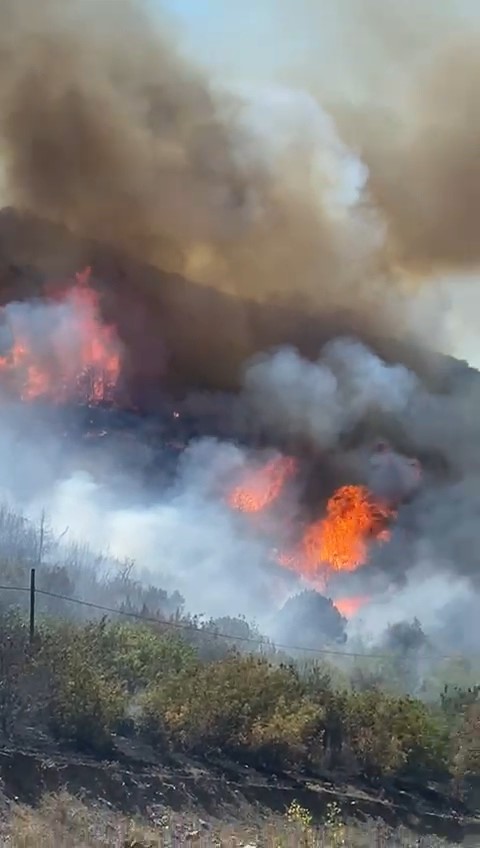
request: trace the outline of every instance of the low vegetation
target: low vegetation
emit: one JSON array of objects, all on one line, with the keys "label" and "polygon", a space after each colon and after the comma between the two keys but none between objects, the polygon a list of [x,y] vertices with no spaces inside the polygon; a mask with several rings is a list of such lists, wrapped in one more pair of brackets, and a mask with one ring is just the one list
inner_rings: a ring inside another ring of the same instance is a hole
[{"label": "low vegetation", "polygon": [[432,837],[426,837],[420,842],[412,833],[402,829],[393,833],[382,824],[344,825],[335,804],[329,808],[322,824],[314,827],[309,812],[294,802],[283,816],[270,817],[245,826],[200,820],[193,815],[163,814],[151,817],[150,821],[128,818],[100,805],[87,804],[63,792],[53,796],[45,796],[37,809],[15,804],[1,831],[2,844],[11,848],[104,848],[176,848],[180,846],[203,846],[207,848],[288,848],[383,848],[445,848],[447,843]]},{"label": "low vegetation", "polygon": [[178,751],[203,757],[225,756],[272,771],[334,772],[373,781],[395,776],[418,781],[433,779],[454,785],[459,792],[480,776],[480,689],[445,689],[437,703],[428,704],[407,695],[397,695],[369,686],[363,690],[350,684],[340,687],[326,665],[279,662],[259,655],[241,654],[224,646],[223,656],[205,660],[200,649],[167,625],[130,621],[69,622],[45,618],[38,626],[33,646],[29,644],[27,623],[19,613],[7,612],[0,617],[0,730],[6,739],[21,733],[26,720],[79,750],[105,755],[111,751],[119,734],[139,735],[163,752]]},{"label": "low vegetation", "polygon": [[[0,508],[0,583],[13,588],[0,594],[0,739],[14,746],[39,738],[99,757],[114,755],[121,737],[148,743],[161,761],[181,753],[217,763],[223,758],[270,772],[337,778],[380,787],[400,781],[412,787],[435,783],[445,793],[478,809],[480,778],[480,691],[478,671],[469,660],[430,662],[426,641],[417,622],[390,629],[386,636],[385,657],[341,660],[337,655],[335,666],[305,658],[313,655],[296,651],[294,658],[278,650],[243,619],[197,620],[184,613],[181,596],[139,586],[130,567],[96,560],[88,549],[62,547],[43,526],[39,532],[9,512]],[[64,809],[70,804],[75,816],[50,823],[52,805],[60,800],[47,798],[37,811],[13,806],[4,845],[121,845],[125,848],[188,843],[168,842],[173,829],[133,822],[62,796]],[[257,827],[254,845],[354,846],[415,845],[413,840],[389,842],[380,830],[350,830],[333,806],[320,829],[314,827],[307,811],[293,804],[284,819]],[[34,642],[29,639],[27,594],[12,587],[27,587],[30,567],[37,568],[37,617]],[[118,610],[106,618],[97,610],[67,601],[73,595]],[[250,844],[247,836],[232,835],[229,843],[224,835],[209,835],[205,845]]]}]

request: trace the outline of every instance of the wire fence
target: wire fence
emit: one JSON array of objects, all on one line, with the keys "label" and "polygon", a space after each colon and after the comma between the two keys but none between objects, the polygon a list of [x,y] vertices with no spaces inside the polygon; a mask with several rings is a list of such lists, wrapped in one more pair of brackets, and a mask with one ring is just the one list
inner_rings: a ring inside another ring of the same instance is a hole
[{"label": "wire fence", "polygon": [[[225,633],[218,630],[200,626],[195,623],[182,622],[145,615],[140,613],[106,606],[79,598],[41,589],[36,586],[36,570],[32,567],[30,585],[24,586],[0,585],[0,591],[25,593],[29,595],[29,617],[30,639],[34,640],[36,619],[36,596],[44,597],[77,605],[109,615],[124,617],[159,625],[168,629],[205,635],[215,639],[222,639],[236,643],[242,643],[254,645],[258,647],[269,647],[292,654],[296,653],[345,658],[371,660],[398,660],[398,654],[381,652],[375,652],[369,653],[328,648],[321,648],[279,643],[272,643],[264,638],[237,634]],[[449,661],[456,661],[466,659],[462,654],[445,654],[434,651],[435,659]]]}]

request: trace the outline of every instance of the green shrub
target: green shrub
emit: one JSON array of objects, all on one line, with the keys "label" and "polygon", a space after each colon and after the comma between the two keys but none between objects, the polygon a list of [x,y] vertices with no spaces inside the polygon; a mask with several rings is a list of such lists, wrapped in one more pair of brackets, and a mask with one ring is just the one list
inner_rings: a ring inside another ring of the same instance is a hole
[{"label": "green shrub", "polygon": [[51,726],[56,736],[73,742],[83,750],[90,750],[100,753],[107,753],[112,748],[112,735],[124,717],[126,705],[124,693],[116,680],[110,679],[96,668],[92,668],[84,656],[69,657],[63,670],[56,677],[56,689],[50,700]]},{"label": "green shrub", "polygon": [[25,621],[17,611],[11,610],[0,614],[0,732],[5,739],[13,736],[17,728],[18,721],[25,715],[30,706],[30,685],[34,669],[29,641],[29,631]]},{"label": "green shrub", "polygon": [[316,705],[306,698],[289,703],[282,695],[271,713],[265,716],[261,716],[253,722],[249,736],[249,747],[256,762],[266,767],[281,768],[299,766],[308,762],[318,763],[323,741],[322,715]]},{"label": "green shrub", "polygon": [[104,669],[108,669],[133,694],[166,677],[191,669],[195,663],[196,654],[194,649],[188,645],[175,633],[160,633],[150,625],[120,622],[101,626],[97,638],[97,650],[98,660]]},{"label": "green shrub", "polygon": [[340,768],[374,777],[382,775],[445,776],[451,771],[459,781],[480,775],[480,705],[478,688],[445,690],[436,708],[408,696],[398,696],[375,688],[349,689],[341,675],[334,682],[331,668],[322,664],[285,665],[269,663],[265,657],[233,653],[214,662],[203,662],[194,648],[162,625],[102,621],[85,624],[45,621],[39,627],[33,654],[28,642],[28,627],[22,617],[14,614],[0,618],[0,730],[6,735],[13,732],[17,719],[30,706],[30,723],[39,722],[43,714],[55,735],[85,749],[103,753],[112,747],[115,734],[125,730],[128,716],[129,730],[148,734],[158,744],[203,755],[218,751],[268,769]]},{"label": "green shrub", "polygon": [[255,744],[262,748],[262,732],[265,740],[268,735],[267,728],[270,721],[270,731],[274,734],[274,723],[287,715],[286,707],[279,707],[287,704],[292,721],[295,711],[306,707],[302,701],[303,689],[293,668],[272,666],[263,658],[233,655],[224,660],[206,665],[198,665],[195,672],[183,673],[152,688],[143,700],[143,723],[151,732],[156,723],[165,727],[174,744],[195,752],[206,752],[218,749],[234,754],[252,752],[255,748],[252,735],[255,727]]},{"label": "green shrub", "polygon": [[437,772],[445,772],[447,767],[448,745],[446,730],[442,721],[420,702],[407,696],[403,697],[395,697],[376,692],[353,693],[348,700],[347,731],[350,746],[363,771],[372,774],[387,774],[395,772],[414,773],[418,776],[420,772],[432,771]]},{"label": "green shrub", "polygon": [[460,719],[459,726],[453,737],[452,744],[452,759],[455,778],[460,781],[480,778],[480,702],[476,701],[468,705]]},{"label": "green shrub", "polygon": [[80,748],[101,753],[107,752],[112,746],[113,734],[124,716],[127,704],[125,692],[119,680],[110,672],[103,668],[98,656],[98,640],[101,630],[99,626],[76,627],[71,625],[62,625],[43,630],[42,648],[38,660],[48,674],[50,681],[47,707],[50,727],[57,737],[71,742]]}]

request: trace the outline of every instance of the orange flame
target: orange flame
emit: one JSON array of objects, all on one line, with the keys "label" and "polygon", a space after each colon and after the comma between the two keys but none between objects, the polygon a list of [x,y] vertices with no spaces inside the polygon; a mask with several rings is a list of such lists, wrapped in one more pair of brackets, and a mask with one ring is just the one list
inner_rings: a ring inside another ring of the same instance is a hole
[{"label": "orange flame", "polygon": [[364,604],[368,603],[369,599],[367,596],[353,596],[349,597],[345,597],[334,600],[334,603],[341,615],[348,619],[354,617],[360,610]]},{"label": "orange flame", "polygon": [[[272,554],[279,565],[296,573],[318,591],[325,592],[334,572],[353,572],[366,563],[370,546],[373,542],[382,543],[390,540],[389,524],[397,513],[388,503],[377,500],[364,485],[347,485],[337,489],[327,503],[325,516],[307,526],[299,545],[292,549],[272,550]],[[228,497],[228,503],[234,509],[251,514],[260,513],[278,498],[288,477],[296,472],[296,462],[291,458],[279,458],[271,461],[256,471],[248,473],[243,481],[232,490]],[[361,596],[348,596],[335,600],[335,606],[347,618],[353,617],[370,598]]]},{"label": "orange flame", "polygon": [[385,505],[375,501],[369,491],[363,486],[348,485],[337,490],[328,502],[326,517],[310,525],[305,532],[302,542],[303,554],[309,572],[314,573],[325,566],[336,571],[353,571],[365,563],[368,555],[368,545],[371,540],[386,541],[391,537],[386,523],[394,516],[393,510]]},{"label": "orange flame", "polygon": [[[371,542],[387,542],[390,537],[389,522],[396,514],[388,505],[375,501],[369,490],[362,486],[351,485],[342,487],[335,492],[328,502],[325,517],[309,525],[306,530],[297,550],[275,552],[276,560],[278,564],[301,575],[312,587],[322,592],[326,591],[333,572],[351,572],[365,564],[368,556],[368,547]],[[353,617],[370,598],[361,596],[339,598],[335,603],[337,609],[347,618]]]},{"label": "orange flame", "polygon": [[234,509],[247,513],[259,513],[278,499],[288,478],[294,474],[296,467],[295,461],[287,456],[273,459],[257,470],[248,472],[241,484],[234,488],[228,497],[228,503]]},{"label": "orange flame", "polygon": [[13,343],[7,355],[0,358],[0,377],[4,377],[22,399],[31,401],[42,397],[58,402],[80,400],[90,403],[98,403],[112,398],[120,373],[119,341],[114,327],[101,323],[98,294],[90,287],[90,268],[76,275],[76,285],[62,294],[59,301],[68,308],[59,315],[48,338],[42,340],[42,350],[40,354],[27,318],[19,311],[7,317],[13,336]]}]

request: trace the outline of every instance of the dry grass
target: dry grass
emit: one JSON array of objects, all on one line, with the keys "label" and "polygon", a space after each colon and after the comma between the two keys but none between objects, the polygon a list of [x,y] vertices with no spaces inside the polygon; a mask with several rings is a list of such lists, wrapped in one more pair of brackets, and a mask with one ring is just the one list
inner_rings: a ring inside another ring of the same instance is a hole
[{"label": "dry grass", "polygon": [[63,792],[54,796],[46,796],[36,810],[19,804],[13,807],[2,828],[2,845],[12,848],[103,848],[173,848],[177,846],[206,846],[222,848],[246,848],[349,848],[440,848],[448,843],[430,838],[421,839],[405,832],[388,833],[383,825],[344,826],[334,813],[321,829],[315,829],[310,825],[307,812],[297,807],[293,815],[269,819],[250,826],[232,825],[203,821],[188,815],[180,816],[168,812],[151,816],[150,822],[129,819],[101,805],[85,803]]}]

